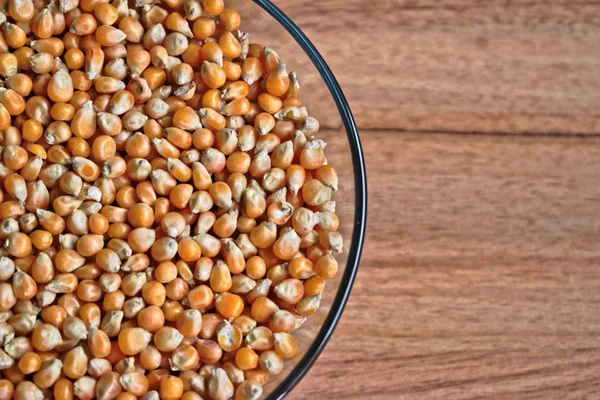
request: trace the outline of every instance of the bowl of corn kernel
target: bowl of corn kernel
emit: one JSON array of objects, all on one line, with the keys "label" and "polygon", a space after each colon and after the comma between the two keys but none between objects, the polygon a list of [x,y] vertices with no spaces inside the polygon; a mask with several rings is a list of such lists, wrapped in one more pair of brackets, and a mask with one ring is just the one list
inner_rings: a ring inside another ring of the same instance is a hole
[{"label": "bowl of corn kernel", "polygon": [[366,176],[358,132],[344,95],[324,60],[296,25],[268,0],[2,0],[0,10],[0,399],[250,400],[283,398],[308,371],[334,330],[349,295],[361,254],[366,218]]}]

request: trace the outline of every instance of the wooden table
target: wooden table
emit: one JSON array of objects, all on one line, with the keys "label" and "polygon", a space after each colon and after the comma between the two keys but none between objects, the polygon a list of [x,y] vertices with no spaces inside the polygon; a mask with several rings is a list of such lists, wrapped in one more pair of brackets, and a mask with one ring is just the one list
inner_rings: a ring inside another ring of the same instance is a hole
[{"label": "wooden table", "polygon": [[[357,281],[343,317],[329,345],[303,381],[291,392],[289,399],[466,399],[483,398],[600,399],[600,16],[600,0],[279,0],[275,1],[302,28],[321,51],[344,88],[361,131],[369,178],[369,217],[366,244]],[[397,215],[391,224],[389,214]]]}]

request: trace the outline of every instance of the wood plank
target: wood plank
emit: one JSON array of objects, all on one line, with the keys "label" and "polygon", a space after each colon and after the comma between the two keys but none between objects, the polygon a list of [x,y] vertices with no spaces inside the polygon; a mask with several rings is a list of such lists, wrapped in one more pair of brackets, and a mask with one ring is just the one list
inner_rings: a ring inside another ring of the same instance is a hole
[{"label": "wood plank", "polygon": [[600,342],[600,277],[598,273],[600,217],[600,137],[540,137],[492,135],[396,134],[392,132],[366,132],[362,137],[366,155],[370,189],[367,240],[356,284],[341,322],[322,356],[289,398],[392,399],[445,399],[508,398],[575,399],[600,397]]},{"label": "wood plank", "polygon": [[463,0],[413,0],[365,2],[361,0],[278,0],[277,4],[296,22],[316,45],[330,65],[348,97],[359,126],[364,129],[510,133],[600,134],[600,32],[600,1],[538,0],[501,1]]}]

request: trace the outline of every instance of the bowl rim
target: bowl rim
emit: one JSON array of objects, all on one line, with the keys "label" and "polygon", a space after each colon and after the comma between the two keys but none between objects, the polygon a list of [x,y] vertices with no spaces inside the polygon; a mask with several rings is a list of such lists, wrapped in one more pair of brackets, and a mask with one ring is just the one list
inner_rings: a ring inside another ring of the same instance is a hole
[{"label": "bowl rim", "polygon": [[305,52],[317,69],[328,88],[337,106],[347,134],[351,152],[354,171],[355,195],[355,213],[353,233],[346,266],[338,291],[333,301],[329,312],[323,324],[315,338],[303,357],[289,374],[268,396],[267,400],[279,400],[284,398],[299,382],[305,375],[321,353],[326,345],[339,321],[351,291],[359,265],[365,235],[367,211],[367,194],[366,171],[363,153],[357,126],[347,101],[340,86],[326,62],[316,48],[308,38],[290,18],[269,0],[251,0],[269,14],[292,36]]}]

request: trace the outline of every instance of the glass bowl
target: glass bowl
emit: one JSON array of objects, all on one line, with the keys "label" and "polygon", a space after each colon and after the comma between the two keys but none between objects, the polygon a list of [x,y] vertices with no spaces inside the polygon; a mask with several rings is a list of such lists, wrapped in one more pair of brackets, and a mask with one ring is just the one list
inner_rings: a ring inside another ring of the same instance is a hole
[{"label": "glass bowl", "polygon": [[332,198],[336,203],[336,212],[340,220],[339,232],[344,236],[344,251],[336,256],[340,267],[335,278],[328,281],[318,311],[293,333],[298,343],[298,352],[295,357],[286,361],[283,372],[271,378],[265,387],[263,397],[272,400],[283,398],[303,377],[324,348],[340,317],[351,290],[358,266],[364,238],[366,219],[366,174],[362,150],[356,125],[347,102],[338,83],[322,57],[306,36],[284,13],[268,0],[227,0],[226,5],[237,10],[242,18],[241,30],[249,34],[250,42],[255,42],[274,49],[285,63],[289,71],[297,71],[301,87],[300,96],[310,115],[318,119],[320,123],[320,132],[316,135],[327,142],[326,155],[329,163],[336,167],[339,177],[339,189]]}]

